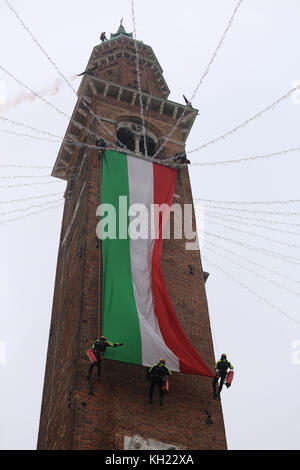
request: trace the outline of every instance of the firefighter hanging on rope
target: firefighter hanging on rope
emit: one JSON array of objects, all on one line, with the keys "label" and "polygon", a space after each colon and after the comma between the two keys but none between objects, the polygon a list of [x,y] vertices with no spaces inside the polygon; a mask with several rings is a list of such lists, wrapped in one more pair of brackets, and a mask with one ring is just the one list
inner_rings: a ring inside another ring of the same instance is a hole
[{"label": "firefighter hanging on rope", "polygon": [[[224,381],[227,388],[231,385],[231,383],[233,376],[233,367],[231,363],[227,360],[227,358],[226,354],[222,354],[220,360],[218,361],[217,362],[215,366],[216,374],[213,380],[213,397],[216,398],[220,394],[223,387]],[[219,380],[220,379],[219,387],[217,392],[217,387]],[[227,374],[228,369],[230,369],[231,373]],[[230,374],[230,378],[229,379],[229,374]]]},{"label": "firefighter hanging on rope", "polygon": [[166,361],[164,359],[160,359],[159,363],[155,364],[148,369],[148,376],[151,382],[150,386],[149,395],[149,404],[152,404],[153,394],[154,389],[157,384],[159,390],[160,404],[162,407],[163,403],[163,397],[164,389],[166,386],[166,380],[167,376],[173,375],[166,365]]},{"label": "firefighter hanging on rope", "polygon": [[96,147],[98,147],[98,155],[99,159],[102,158],[105,152],[107,145],[106,141],[102,138],[100,138],[96,140]]},{"label": "firefighter hanging on rope", "polygon": [[97,367],[98,373],[98,381],[100,381],[101,371],[101,366],[105,351],[106,351],[107,347],[113,347],[123,346],[123,343],[113,343],[108,341],[106,337],[102,336],[92,344],[91,349],[87,351],[88,356],[91,361],[88,374],[87,379],[90,383],[92,372],[94,367]]},{"label": "firefighter hanging on rope", "polygon": [[185,165],[187,165],[191,163],[190,160],[187,159],[186,154],[185,152],[179,152],[175,154],[174,157],[169,160],[172,167],[176,167],[181,168]]}]

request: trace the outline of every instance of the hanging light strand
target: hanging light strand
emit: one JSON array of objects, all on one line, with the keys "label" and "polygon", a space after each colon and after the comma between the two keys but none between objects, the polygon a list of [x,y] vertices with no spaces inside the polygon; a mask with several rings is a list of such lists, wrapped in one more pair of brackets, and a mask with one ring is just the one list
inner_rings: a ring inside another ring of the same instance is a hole
[{"label": "hanging light strand", "polygon": [[50,62],[57,72],[65,82],[66,84],[72,91],[76,93],[76,92],[73,87],[68,80],[64,75],[59,69],[55,63],[47,53],[32,33],[18,14],[17,12],[8,0],[3,0],[7,6],[12,12],[16,17],[24,29],[30,36],[33,41],[36,45],[46,57],[49,62]]},{"label": "hanging light strand", "polygon": [[32,213],[21,216],[3,221],[0,221],[0,226],[13,222],[19,221],[31,216],[43,213],[53,209],[55,209],[63,205],[65,203],[63,202],[60,203],[48,208],[33,212]]},{"label": "hanging light strand", "polygon": [[276,240],[259,234],[250,232],[227,225],[220,222],[211,221],[208,217],[207,221],[211,224],[217,225],[234,231],[259,238],[260,238],[269,242],[276,243],[289,247],[293,248],[300,249],[300,246],[280,240]]},{"label": "hanging light strand", "polygon": [[[215,215],[233,218],[237,218],[237,219],[242,221],[247,220],[260,222],[269,224],[268,225],[268,226],[273,225],[280,225],[294,227],[300,227],[300,224],[295,223],[291,223],[266,219],[254,218],[243,215],[238,214],[227,214],[226,212],[218,213],[220,212],[211,211],[207,210],[207,207],[205,210],[205,214],[210,213]],[[198,210],[197,206],[195,206],[195,210]]]},{"label": "hanging light strand", "polygon": [[[0,180],[7,180],[16,179],[23,178],[21,179],[40,178],[48,178],[52,177],[51,174],[46,174],[48,175],[16,175],[10,176],[12,175],[6,176],[0,176]],[[61,175],[57,175],[56,178],[57,178]]]},{"label": "hanging light strand", "polygon": [[289,288],[267,277],[262,274],[257,272],[246,266],[232,259],[225,255],[220,253],[209,247],[205,246],[205,249],[209,251],[218,256],[219,256],[233,264],[242,268],[255,275],[256,276],[261,278],[284,290],[285,290],[290,293],[299,297],[300,297],[300,293]]},{"label": "hanging light strand", "polygon": [[299,266],[300,266],[300,260],[299,258],[291,257],[275,251],[255,246],[226,237],[210,232],[204,230],[203,233],[214,238],[232,243],[240,246],[247,249],[269,256],[294,265]]},{"label": "hanging light strand", "polygon": [[273,110],[277,106],[289,98],[294,93],[300,89],[300,85],[297,86],[288,91],[288,92],[275,101],[273,103],[243,122],[232,129],[228,131],[222,135],[202,145],[187,152],[189,154],[200,151],[207,147],[227,138],[228,137],[239,130],[247,126],[251,122],[262,117],[266,113]]},{"label": "hanging light strand", "polygon": [[[228,210],[226,211],[235,212],[252,213],[261,214],[272,215],[288,217],[295,216],[299,216],[300,214],[299,212],[291,212],[271,211],[267,211],[252,209],[246,209],[238,208],[226,207],[218,205],[204,205],[209,209],[211,208],[215,209]],[[195,198],[193,198],[197,201],[199,199]]]},{"label": "hanging light strand", "polygon": [[[264,159],[269,159],[275,157],[291,154],[300,151],[300,147],[297,147],[288,149],[276,152],[257,156],[248,157],[237,159],[226,160],[222,161],[210,162],[197,162],[191,163],[191,165],[204,167],[205,166],[215,166],[222,165],[235,164],[239,163],[248,162]],[[186,153],[190,153],[192,152],[188,152]]]},{"label": "hanging light strand", "polygon": [[41,130],[31,126],[23,124],[23,123],[13,120],[7,118],[3,116],[0,116],[0,120],[1,120],[10,124],[12,124],[19,127],[23,127],[25,128],[41,134],[47,135],[52,138],[57,140],[61,140],[64,138],[61,136],[59,136],[43,130]]},{"label": "hanging light strand", "polygon": [[145,154],[147,158],[148,154],[147,155],[146,133],[145,128],[144,111],[142,99],[141,78],[140,67],[139,65],[140,61],[140,57],[138,49],[137,40],[136,24],[135,17],[134,2],[135,1],[131,0],[131,8],[133,24],[134,34],[134,41],[136,54],[136,58],[135,62],[136,66],[136,70],[138,86],[139,97],[140,107],[140,112],[142,125],[142,129],[144,144]]},{"label": "hanging light strand", "polygon": [[204,248],[206,248],[206,244],[208,244],[220,250],[228,253],[238,258],[242,259],[248,263],[255,266],[260,268],[287,280],[296,284],[300,287],[300,281],[289,277],[290,276],[287,276],[281,272],[276,271],[266,266],[256,262],[244,256],[217,244],[206,238],[205,239],[203,243]]},{"label": "hanging light strand", "polygon": [[223,34],[222,35],[220,40],[205,71],[197,85],[190,99],[183,112],[171,130],[167,137],[163,143],[154,155],[154,158],[163,150],[167,143],[183,120],[186,114],[187,110],[191,109],[191,103],[195,97],[199,90],[199,89],[210,70],[212,65],[216,58],[218,53],[222,46],[224,42],[226,36],[228,32],[232,25],[234,19],[243,1],[244,0],[239,0]]},{"label": "hanging light strand", "polygon": [[266,205],[283,204],[300,203],[300,200],[295,199],[287,200],[264,201],[230,201],[205,199],[201,198],[197,198],[196,197],[197,201],[201,201],[205,203],[212,203],[225,204],[246,205]]},{"label": "hanging light strand", "polygon": [[[89,148],[95,150],[116,150],[116,147],[104,146],[98,146],[85,143],[73,140],[67,137],[64,141],[67,146],[72,146],[80,148]],[[19,133],[14,131],[9,130],[0,128],[0,132],[19,137],[24,137],[32,139],[39,141],[45,141],[49,143],[54,143],[61,144],[63,139],[59,140],[54,140],[50,138],[46,138],[23,133]]]},{"label": "hanging light strand", "polygon": [[24,202],[32,200],[43,199],[49,197],[59,196],[63,196],[64,193],[62,192],[56,192],[58,193],[53,193],[49,194],[36,196],[19,199],[3,201],[0,201],[0,205],[4,205],[8,204]]},{"label": "hanging light strand", "polygon": [[26,212],[26,211],[40,207],[43,207],[47,205],[56,203],[61,202],[63,202],[62,198],[60,198],[55,200],[49,201],[39,204],[24,208],[20,208],[4,212],[0,212],[0,217],[4,216],[17,212]]},{"label": "hanging light strand", "polygon": [[[35,96],[39,99],[45,104],[50,107],[57,112],[57,113],[66,118],[71,122],[72,122],[77,126],[75,127],[80,127],[80,129],[84,129],[88,134],[99,139],[99,135],[88,129],[76,121],[70,116],[68,115],[43,97],[37,92],[35,91],[25,84],[20,80],[1,65],[0,66],[0,70],[1,70],[12,79],[20,86],[26,89]],[[112,146],[115,148],[115,145]]]},{"label": "hanging light strand", "polygon": [[30,187],[38,185],[47,185],[52,184],[65,183],[65,181],[52,181],[48,182],[41,182],[29,183],[25,183],[13,185],[8,185],[0,186],[0,189],[6,189],[22,187]]},{"label": "hanging light strand", "polygon": [[67,145],[71,146],[75,146],[81,148],[88,148],[96,150],[115,150],[115,146],[113,147],[106,147],[98,146],[78,141],[71,138],[65,138],[65,139],[61,136],[56,135],[40,129],[38,129],[20,122],[16,121],[0,116],[0,120],[7,122],[16,126],[20,126],[41,134],[48,135],[52,139],[42,139],[36,136],[25,134],[19,133],[4,129],[0,132],[11,134],[22,137],[27,137],[38,140],[46,140],[49,142],[60,143],[64,140]]},{"label": "hanging light strand", "polygon": [[16,136],[19,137],[26,137],[34,140],[41,141],[45,141],[49,143],[56,143],[60,144],[62,142],[58,140],[54,140],[50,138],[38,136],[30,135],[31,134],[20,133],[13,131],[5,129],[0,128],[0,132],[3,133]]},{"label": "hanging light strand", "polygon": [[263,302],[280,313],[287,318],[293,322],[299,325],[300,325],[300,321],[292,317],[287,313],[280,308],[271,303],[259,294],[240,281],[220,267],[213,262],[205,255],[203,258],[214,267],[220,271],[228,277],[237,283],[242,287],[257,297]]},{"label": "hanging light strand", "polygon": [[0,162],[0,168],[3,169],[11,168],[26,169],[51,169],[54,167],[50,166],[32,165],[25,165],[11,164],[5,163],[1,164]]},{"label": "hanging light strand", "polygon": [[[12,12],[16,17],[24,29],[30,36],[33,41],[51,64],[54,68],[58,74],[64,81],[71,91],[77,96],[76,91],[70,82],[67,78],[61,71],[57,65],[49,55],[30,30],[21,18],[8,0],[4,0],[7,6]],[[102,120],[100,116],[95,113],[84,98],[83,96],[79,98],[84,106],[92,115],[96,119],[100,125],[112,138],[111,146],[112,144],[115,148],[114,144],[116,137],[105,124]],[[117,139],[118,142],[121,147],[124,147],[123,143]],[[93,133],[97,138],[100,137]],[[86,132],[89,130],[85,128]]]},{"label": "hanging light strand", "polygon": [[286,230],[275,228],[268,225],[261,225],[254,223],[249,222],[242,220],[236,220],[231,218],[227,215],[223,215],[218,213],[209,211],[205,211],[205,216],[218,219],[223,220],[230,223],[231,222],[258,228],[266,230],[273,231],[280,233],[288,234],[293,235],[300,237],[300,232],[294,232]]}]

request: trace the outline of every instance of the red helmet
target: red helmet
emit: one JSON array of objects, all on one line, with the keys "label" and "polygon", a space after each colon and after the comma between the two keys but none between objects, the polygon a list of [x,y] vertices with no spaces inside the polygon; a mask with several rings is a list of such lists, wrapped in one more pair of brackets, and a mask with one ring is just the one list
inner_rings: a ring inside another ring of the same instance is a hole
[{"label": "red helmet", "polygon": [[108,339],[104,336],[101,336],[100,340],[108,341],[106,340]]},{"label": "red helmet", "polygon": [[160,359],[160,363],[161,363],[165,364],[166,362],[166,360],[162,358]]},{"label": "red helmet", "polygon": [[221,359],[227,359],[227,358],[226,354],[222,354],[221,357]]}]

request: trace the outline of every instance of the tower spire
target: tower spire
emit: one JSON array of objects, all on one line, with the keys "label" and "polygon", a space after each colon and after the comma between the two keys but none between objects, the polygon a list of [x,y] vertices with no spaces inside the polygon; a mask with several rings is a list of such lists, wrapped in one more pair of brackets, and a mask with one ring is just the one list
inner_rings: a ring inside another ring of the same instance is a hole
[{"label": "tower spire", "polygon": [[121,18],[119,27],[116,33],[111,33],[110,38],[111,39],[113,39],[119,36],[124,36],[128,37],[133,38],[133,33],[127,33],[123,25],[123,18]]}]

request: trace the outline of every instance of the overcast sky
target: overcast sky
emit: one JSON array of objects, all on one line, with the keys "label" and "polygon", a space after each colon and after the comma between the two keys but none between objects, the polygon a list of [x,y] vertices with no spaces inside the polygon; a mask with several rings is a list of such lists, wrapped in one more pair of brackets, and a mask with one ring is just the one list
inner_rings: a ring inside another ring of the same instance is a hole
[{"label": "overcast sky", "polygon": [[[229,449],[300,449],[299,395],[300,379],[300,327],[284,314],[300,321],[299,304],[299,266],[290,262],[299,258],[298,216],[241,212],[232,212],[229,208],[300,213],[300,203],[273,205],[224,205],[223,209],[206,209],[204,242],[202,249],[204,269],[210,273],[206,286],[217,355],[226,352],[236,371],[233,387],[223,392],[222,400]],[[63,206],[7,224],[1,222],[49,207],[33,208],[26,212],[5,213],[51,201],[53,206],[60,203],[65,183],[39,185],[0,189],[0,226],[1,248],[0,279],[1,287],[0,349],[0,449],[35,449],[36,445],[56,266]],[[300,31],[299,27],[300,5],[298,0],[244,0],[221,49],[193,102],[200,112],[187,142],[188,151],[221,135],[251,117],[289,91],[300,77],[299,52]],[[136,1],[137,38],[152,47],[164,71],[164,76],[171,91],[169,99],[183,103],[182,95],[191,96],[207,66],[236,5],[236,0]],[[46,2],[35,0],[11,0],[20,16],[65,75],[70,77],[83,71],[101,32],[116,32],[121,16],[127,31],[133,31],[130,1],[121,0],[76,2],[69,0]],[[190,166],[190,172],[194,197],[222,201],[266,201],[299,199],[299,152],[287,155],[237,164],[214,166]],[[261,155],[299,146],[299,98],[284,100],[272,110],[226,139],[189,155],[192,162],[209,162]],[[0,0],[0,65],[67,113],[71,114],[77,98],[65,85],[52,97],[50,93],[58,75],[2,0]],[[69,121],[38,100],[28,101],[19,96],[24,90],[0,70],[0,100],[7,102],[0,109],[0,115],[62,137]],[[59,149],[59,144],[1,133],[0,164],[53,166]],[[49,175],[51,169],[0,168],[0,176]],[[224,237],[291,257],[289,261],[254,251],[224,239]],[[45,179],[0,179],[0,186],[51,180]],[[29,134],[33,132],[0,120],[0,129]],[[7,204],[2,202],[54,193],[50,198]],[[208,211],[222,213],[227,220],[212,218]],[[230,214],[242,216],[239,223],[233,223]],[[270,222],[255,222],[245,217],[270,220]],[[250,268],[254,273],[234,264],[230,260]],[[245,223],[266,225],[269,230]],[[77,90],[80,80],[72,82]],[[258,274],[277,283],[272,284]]]}]

